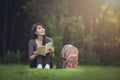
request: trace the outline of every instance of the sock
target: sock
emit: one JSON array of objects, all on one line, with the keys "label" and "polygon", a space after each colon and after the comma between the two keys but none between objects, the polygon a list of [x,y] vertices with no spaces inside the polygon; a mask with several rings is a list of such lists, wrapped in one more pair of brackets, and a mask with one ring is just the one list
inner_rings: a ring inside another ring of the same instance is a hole
[{"label": "sock", "polygon": [[45,69],[50,69],[50,65],[48,64],[46,64],[45,67]]},{"label": "sock", "polygon": [[38,64],[37,67],[38,69],[42,69],[42,64]]}]

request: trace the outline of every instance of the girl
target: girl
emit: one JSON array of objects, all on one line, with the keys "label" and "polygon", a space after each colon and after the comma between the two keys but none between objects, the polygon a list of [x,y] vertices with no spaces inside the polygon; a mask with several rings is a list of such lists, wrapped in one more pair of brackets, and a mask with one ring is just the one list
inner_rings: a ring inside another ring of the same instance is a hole
[{"label": "girl", "polygon": [[[48,38],[45,34],[45,29],[43,25],[39,23],[37,23],[33,25],[32,28],[31,33],[31,37],[32,37],[29,42],[29,52],[30,66],[31,68],[36,67],[39,69],[46,68],[44,69],[48,69],[52,68],[52,57],[54,57],[54,46],[53,41],[49,36]],[[49,53],[46,54],[46,56],[43,56],[39,54],[37,50],[36,50],[38,46],[43,46],[47,44],[47,43],[51,42],[52,42],[52,46],[49,50]]]}]

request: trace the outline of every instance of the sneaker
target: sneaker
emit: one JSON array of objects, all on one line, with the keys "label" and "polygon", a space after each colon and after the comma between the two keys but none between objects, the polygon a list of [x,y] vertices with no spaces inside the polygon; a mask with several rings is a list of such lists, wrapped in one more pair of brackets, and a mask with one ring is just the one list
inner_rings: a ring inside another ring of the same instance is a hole
[{"label": "sneaker", "polygon": [[42,64],[38,64],[37,67],[38,69],[42,69]]},{"label": "sneaker", "polygon": [[45,67],[45,69],[50,69],[50,65],[48,64],[46,64]]}]

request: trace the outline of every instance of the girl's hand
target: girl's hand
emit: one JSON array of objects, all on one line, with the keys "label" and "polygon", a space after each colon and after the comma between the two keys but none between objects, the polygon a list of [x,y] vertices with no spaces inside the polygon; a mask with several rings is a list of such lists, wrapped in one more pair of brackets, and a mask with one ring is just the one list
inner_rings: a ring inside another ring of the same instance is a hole
[{"label": "girl's hand", "polygon": [[34,55],[36,56],[40,55],[38,53],[38,51],[34,51]]},{"label": "girl's hand", "polygon": [[50,54],[53,58],[54,56],[54,47],[52,47],[48,50],[50,51]]},{"label": "girl's hand", "polygon": [[33,60],[39,55],[38,52],[39,51],[34,51],[33,55],[31,56],[31,60]]},{"label": "girl's hand", "polygon": [[52,48],[49,48],[50,53],[54,53],[54,47],[50,47]]}]

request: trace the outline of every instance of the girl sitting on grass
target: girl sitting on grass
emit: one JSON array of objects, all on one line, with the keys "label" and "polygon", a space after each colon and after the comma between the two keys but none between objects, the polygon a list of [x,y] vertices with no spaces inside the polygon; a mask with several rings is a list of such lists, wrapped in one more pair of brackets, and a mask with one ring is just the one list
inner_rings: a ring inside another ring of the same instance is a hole
[{"label": "girl sitting on grass", "polygon": [[[30,67],[32,68],[37,67],[35,68],[42,69],[43,68],[48,69],[52,68],[52,57],[54,57],[54,48],[53,39],[49,37],[47,37],[45,33],[45,29],[43,25],[41,23],[37,23],[32,26],[31,34],[31,38],[29,42],[29,53]],[[38,45],[39,46],[43,46],[47,44],[47,43],[51,42],[52,42],[52,46],[53,47],[49,48],[49,53],[48,53],[44,56],[39,54],[37,50]]]}]

